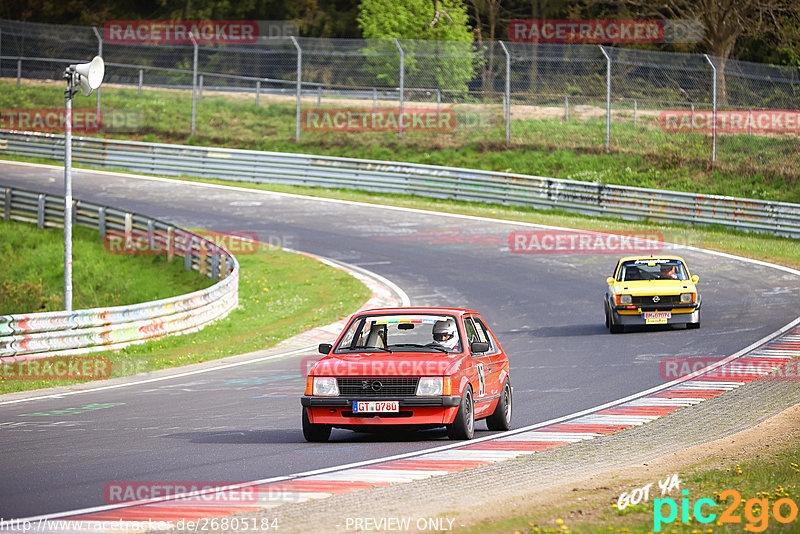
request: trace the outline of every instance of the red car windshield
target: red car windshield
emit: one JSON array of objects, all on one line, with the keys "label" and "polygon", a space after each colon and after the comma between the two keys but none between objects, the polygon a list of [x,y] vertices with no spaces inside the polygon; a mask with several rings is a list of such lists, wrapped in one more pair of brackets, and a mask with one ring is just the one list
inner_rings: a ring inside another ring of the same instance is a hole
[{"label": "red car windshield", "polygon": [[337,354],[359,352],[433,352],[453,353],[462,351],[460,338],[455,317],[450,315],[428,314],[393,314],[389,315],[374,315],[358,317],[352,321],[334,351]]}]

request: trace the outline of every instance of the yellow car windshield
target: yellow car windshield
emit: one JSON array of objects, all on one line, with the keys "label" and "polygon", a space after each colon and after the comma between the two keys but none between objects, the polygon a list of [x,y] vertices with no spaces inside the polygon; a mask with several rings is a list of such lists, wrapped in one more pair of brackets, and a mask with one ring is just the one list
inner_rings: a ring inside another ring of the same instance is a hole
[{"label": "yellow car windshield", "polygon": [[622,264],[617,281],[666,280],[687,280],[688,276],[685,266],[680,260],[664,259],[649,259],[645,260],[626,261]]}]

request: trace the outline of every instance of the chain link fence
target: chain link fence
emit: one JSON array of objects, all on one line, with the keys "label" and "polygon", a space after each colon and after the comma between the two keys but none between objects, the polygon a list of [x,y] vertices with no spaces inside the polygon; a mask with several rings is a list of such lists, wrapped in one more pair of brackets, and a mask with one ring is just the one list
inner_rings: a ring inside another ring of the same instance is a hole
[{"label": "chain link fence", "polygon": [[[323,39],[287,37],[264,39],[249,45],[146,45],[103,42],[103,29],[0,21],[0,77],[15,79],[60,79],[66,64],[86,61],[101,52],[106,62],[105,91],[123,87],[184,89],[194,108],[210,95],[250,95],[255,105],[285,106],[285,122],[292,122],[295,139],[323,139],[367,130],[379,140],[411,139],[415,142],[457,147],[476,142],[598,151],[624,151],[645,156],[656,153],[672,155],[677,163],[722,164],[745,173],[799,177],[800,68],[772,66],[706,56],[580,44],[537,44],[494,41],[481,43],[398,40]],[[193,112],[189,135],[200,128]],[[102,94],[97,95],[98,111],[102,103]]]}]

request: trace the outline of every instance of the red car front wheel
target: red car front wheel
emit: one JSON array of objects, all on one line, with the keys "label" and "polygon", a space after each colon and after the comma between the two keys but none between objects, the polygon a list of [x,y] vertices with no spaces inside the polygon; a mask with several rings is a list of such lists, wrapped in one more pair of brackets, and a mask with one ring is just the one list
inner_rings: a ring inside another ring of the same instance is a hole
[{"label": "red car front wheel", "polygon": [[459,409],[453,422],[447,426],[447,431],[448,435],[451,439],[462,440],[469,440],[473,438],[474,434],[474,405],[471,387],[467,386],[462,397]]},{"label": "red car front wheel", "polygon": [[332,429],[331,425],[315,424],[311,423],[308,414],[308,408],[302,408],[302,426],[304,438],[310,442],[325,442],[329,439]]}]

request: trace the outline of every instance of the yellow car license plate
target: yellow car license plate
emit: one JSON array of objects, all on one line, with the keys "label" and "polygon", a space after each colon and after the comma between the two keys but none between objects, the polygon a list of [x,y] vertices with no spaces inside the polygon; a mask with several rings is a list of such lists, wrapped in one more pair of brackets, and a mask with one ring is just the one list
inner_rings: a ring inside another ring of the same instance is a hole
[{"label": "yellow car license plate", "polygon": [[671,317],[671,312],[644,312],[642,315],[644,319],[646,324],[666,324]]}]

